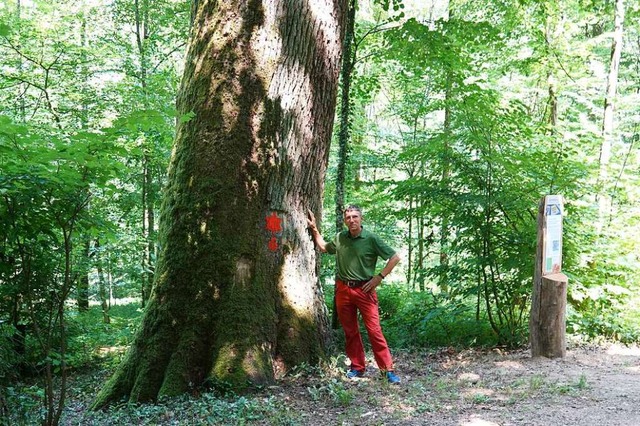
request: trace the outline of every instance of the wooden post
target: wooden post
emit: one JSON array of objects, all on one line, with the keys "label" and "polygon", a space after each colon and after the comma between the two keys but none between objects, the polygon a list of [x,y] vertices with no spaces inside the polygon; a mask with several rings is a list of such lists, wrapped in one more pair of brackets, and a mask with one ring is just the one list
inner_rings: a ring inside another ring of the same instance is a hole
[{"label": "wooden post", "polygon": [[566,275],[560,272],[561,260],[556,254],[555,263],[551,265],[548,260],[552,256],[548,252],[549,243],[548,238],[555,238],[561,252],[561,213],[563,209],[561,205],[557,204],[560,221],[554,217],[551,233],[548,227],[548,218],[550,214],[556,216],[549,208],[547,197],[544,197],[540,204],[538,215],[538,240],[534,276],[532,302],[530,317],[530,333],[531,353],[533,357],[542,356],[550,358],[566,356],[566,304],[568,279]]}]

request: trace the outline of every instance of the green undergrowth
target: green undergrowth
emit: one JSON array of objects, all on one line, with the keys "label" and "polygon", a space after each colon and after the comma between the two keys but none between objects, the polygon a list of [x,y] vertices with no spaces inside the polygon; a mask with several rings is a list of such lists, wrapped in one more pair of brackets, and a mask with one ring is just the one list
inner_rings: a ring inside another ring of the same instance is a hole
[{"label": "green undergrowth", "polygon": [[186,396],[162,399],[155,404],[124,404],[111,406],[102,411],[92,411],[84,410],[78,413],[67,411],[63,420],[65,424],[120,425],[142,424],[149,425],[153,424],[176,425],[189,424],[234,425],[255,424],[268,419],[270,425],[292,425],[299,424],[299,414],[286,405],[275,395],[266,397],[254,398],[243,396],[230,396],[222,398],[213,393],[203,393],[196,397]]},{"label": "green undergrowth", "polygon": [[98,361],[118,363],[131,342],[140,323],[143,311],[139,302],[131,302],[112,306],[109,312],[110,323],[105,323],[100,308],[96,306],[83,313],[79,313],[75,310],[68,313],[68,352],[69,356],[68,364],[71,369],[89,367]]},{"label": "green undergrowth", "polygon": [[[142,313],[139,303],[113,306],[110,324],[103,323],[99,307],[93,307],[86,313],[68,312],[69,387],[62,424],[76,425],[183,424],[227,424],[231,425],[254,424],[288,425],[305,424],[309,413],[302,413],[276,389],[264,389],[238,396],[225,382],[203,387],[193,394],[163,399],[154,404],[116,404],[102,411],[92,411],[88,409],[98,390],[119,364],[139,325]],[[388,285],[378,290],[383,330],[394,354],[423,353],[420,357],[442,348],[492,347],[496,339],[488,325],[476,319],[471,306],[442,303],[431,294],[410,292]],[[339,411],[351,407],[358,398],[358,391],[342,380],[346,363],[343,353],[344,344],[342,330],[335,330],[330,357],[317,365],[303,364],[289,373],[289,378],[306,382],[301,390],[305,399]],[[38,376],[19,380],[9,380],[7,386],[0,390],[0,403],[4,416],[0,420],[0,424],[39,424],[42,417],[42,398],[44,391]],[[558,383],[536,376],[507,384],[504,396],[513,403],[541,393],[547,395],[579,394],[589,387],[585,376],[574,382]],[[423,380],[407,383],[408,399],[416,398],[415,413],[436,411],[438,406],[434,401],[422,399],[424,392],[448,402],[461,398],[457,382],[449,382],[441,389],[430,375]],[[470,392],[464,401],[475,404],[485,404],[493,401],[487,394]],[[326,288],[329,313],[332,308],[332,288]],[[8,373],[12,360],[0,351]],[[573,334],[571,339],[579,339],[584,335]]]},{"label": "green undergrowth", "polygon": [[[386,340],[392,348],[417,349],[448,347],[491,347],[496,345],[497,339],[488,322],[481,317],[478,321],[475,316],[475,306],[462,302],[451,302],[435,296],[430,292],[413,292],[391,284],[379,287],[377,291],[379,302],[381,323]],[[329,312],[333,310],[333,286],[327,286],[325,290]]]},{"label": "green undergrowth", "polygon": [[[498,346],[498,336],[491,327],[482,308],[476,317],[476,300],[449,300],[444,296],[427,291],[423,292],[414,292],[393,284],[386,284],[377,289],[382,328],[390,347],[414,350],[454,347],[458,348],[481,347],[488,348]],[[629,299],[629,303],[624,310],[618,306],[599,306],[591,310],[579,311],[569,303],[567,310],[567,333],[583,340],[597,342],[603,340],[628,344],[640,343],[640,298]],[[527,343],[528,321],[526,317],[521,321],[516,334],[523,337],[514,348]],[[329,311],[333,310],[333,285],[324,287]]]}]

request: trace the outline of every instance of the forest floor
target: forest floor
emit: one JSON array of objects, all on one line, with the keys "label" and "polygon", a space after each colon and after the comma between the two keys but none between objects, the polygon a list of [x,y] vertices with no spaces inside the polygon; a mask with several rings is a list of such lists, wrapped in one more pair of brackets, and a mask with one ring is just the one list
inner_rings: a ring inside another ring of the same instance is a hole
[{"label": "forest floor", "polygon": [[426,353],[396,353],[396,368],[403,381],[399,386],[390,385],[383,380],[372,363],[363,379],[348,380],[343,377],[343,357],[335,358],[332,366],[322,368],[306,367],[288,376],[276,384],[244,397],[227,397],[223,406],[215,396],[183,399],[178,406],[165,402],[155,406],[156,412],[152,415],[150,406],[136,406],[135,412],[122,415],[123,407],[113,408],[104,413],[88,414],[87,406],[102,382],[99,375],[84,381],[86,388],[81,392],[71,392],[62,424],[162,424],[171,425],[194,424],[335,425],[422,425],[451,426],[528,425],[542,426],[559,425],[640,425],[640,348],[617,345],[571,347],[564,359],[531,358],[529,351],[473,350],[458,351],[447,349]]},{"label": "forest floor", "polygon": [[458,353],[450,349],[422,357],[414,354],[399,354],[396,358],[397,369],[404,382],[399,386],[390,386],[378,377],[372,367],[370,377],[349,382],[347,387],[355,396],[354,400],[340,408],[310,399],[307,389],[315,379],[305,384],[290,379],[277,390],[305,416],[309,425],[454,425],[458,426],[521,425],[549,426],[554,425],[640,425],[640,349],[613,345],[605,347],[580,347],[569,350],[566,357],[561,359],[531,358],[529,351],[503,352],[499,350],[484,351],[468,350]]}]

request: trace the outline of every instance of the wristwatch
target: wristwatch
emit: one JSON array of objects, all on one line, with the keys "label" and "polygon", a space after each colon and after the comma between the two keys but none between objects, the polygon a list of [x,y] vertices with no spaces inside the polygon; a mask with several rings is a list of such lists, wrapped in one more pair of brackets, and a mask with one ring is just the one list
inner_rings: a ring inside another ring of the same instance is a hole
[{"label": "wristwatch", "polygon": [[380,277],[382,278],[380,279],[385,279],[385,276],[381,273],[376,274]]}]

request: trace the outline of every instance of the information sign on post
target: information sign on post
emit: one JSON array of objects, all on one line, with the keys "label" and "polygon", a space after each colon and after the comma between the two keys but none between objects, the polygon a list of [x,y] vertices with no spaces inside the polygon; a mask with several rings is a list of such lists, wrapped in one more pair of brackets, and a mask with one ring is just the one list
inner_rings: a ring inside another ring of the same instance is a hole
[{"label": "information sign on post", "polygon": [[563,200],[561,195],[547,195],[545,199],[544,213],[546,221],[546,226],[544,238],[543,253],[543,275],[546,275],[561,272],[562,260],[562,228],[563,206]]},{"label": "information sign on post", "polygon": [[561,272],[562,264],[562,237],[563,197],[559,195],[547,195],[540,202],[538,212],[538,238],[531,304],[530,325],[530,339],[532,356],[557,357],[564,357],[566,353],[566,308],[568,277]]}]

